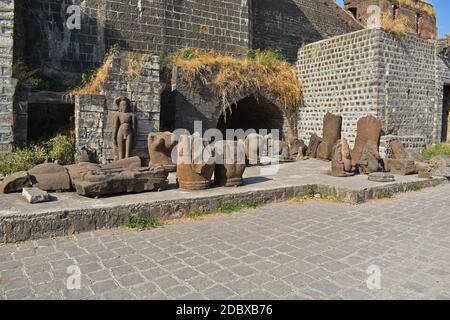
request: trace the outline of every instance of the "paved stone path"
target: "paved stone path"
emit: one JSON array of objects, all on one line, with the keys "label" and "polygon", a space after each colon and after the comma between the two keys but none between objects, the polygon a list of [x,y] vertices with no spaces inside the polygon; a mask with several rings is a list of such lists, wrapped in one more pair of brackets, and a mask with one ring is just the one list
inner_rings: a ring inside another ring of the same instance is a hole
[{"label": "paved stone path", "polygon": [[[402,195],[390,200],[376,201],[357,206],[323,201],[289,202],[193,222],[169,225],[148,231],[138,232],[122,229],[98,231],[64,238],[33,241],[17,244],[0,245],[0,299],[32,298],[39,299],[171,299],[175,298],[194,299],[330,299],[375,298],[398,299],[416,299],[425,298],[450,299],[450,184],[439,187]],[[73,265],[78,266],[82,272],[80,290],[67,290],[66,285],[68,277],[67,268]],[[370,275],[370,284],[377,286],[377,279],[381,279],[379,290],[369,290],[366,281]],[[377,278],[377,266],[381,271],[381,277]]]}]

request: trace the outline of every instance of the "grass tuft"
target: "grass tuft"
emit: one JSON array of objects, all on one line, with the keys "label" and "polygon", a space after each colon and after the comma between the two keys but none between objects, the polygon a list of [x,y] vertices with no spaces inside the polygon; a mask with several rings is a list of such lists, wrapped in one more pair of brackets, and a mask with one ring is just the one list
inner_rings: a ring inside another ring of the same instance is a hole
[{"label": "grass tuft", "polygon": [[67,94],[70,98],[76,95],[87,94],[97,94],[101,93],[101,87],[106,81],[111,67],[113,62],[113,58],[120,53],[120,47],[117,45],[113,45],[110,49],[108,53],[105,57],[103,63],[101,67],[97,69],[92,69],[87,72],[82,74],[80,84],[74,88],[70,90]]},{"label": "grass tuft", "polygon": [[430,146],[422,150],[422,155],[428,159],[430,160],[431,159],[436,156],[441,155],[450,155],[450,142],[445,142],[447,143],[441,143]]},{"label": "grass tuft", "polygon": [[192,219],[201,219],[207,216],[215,215],[220,214],[229,214],[240,211],[248,209],[255,209],[265,204],[261,201],[256,200],[252,201],[246,201],[239,203],[225,203],[215,210],[211,210],[202,212],[200,211],[190,212],[183,215],[183,218]]},{"label": "grass tuft", "polygon": [[140,218],[132,216],[127,221],[125,225],[126,227],[130,229],[145,230],[156,228],[163,225],[164,224],[162,220],[160,219],[151,217],[147,218]]},{"label": "grass tuft", "polygon": [[407,27],[407,21],[406,17],[401,16],[394,18],[392,14],[383,14],[382,16],[381,23],[382,27],[385,31],[393,34],[398,37],[398,38],[403,39],[406,33]]}]

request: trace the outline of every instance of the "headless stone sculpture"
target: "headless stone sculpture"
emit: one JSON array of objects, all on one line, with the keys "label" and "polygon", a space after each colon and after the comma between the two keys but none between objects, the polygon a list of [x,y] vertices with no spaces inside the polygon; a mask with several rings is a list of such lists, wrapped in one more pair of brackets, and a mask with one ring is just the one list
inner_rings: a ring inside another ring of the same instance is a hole
[{"label": "headless stone sculpture", "polygon": [[322,138],[320,137],[316,134],[312,134],[310,140],[306,155],[308,157],[313,158],[317,158],[317,154],[318,148],[321,142],[322,142]]},{"label": "headless stone sculpture", "polygon": [[307,147],[304,142],[304,141],[299,139],[295,137],[291,137],[287,139],[288,144],[289,144],[291,156],[297,159],[303,159],[306,155]]},{"label": "headless stone sculpture", "polygon": [[407,159],[408,157],[408,156],[405,150],[401,141],[399,140],[394,140],[389,143],[389,146],[393,154],[393,158],[396,159]]},{"label": "headless stone sculpture", "polygon": [[216,162],[215,168],[214,181],[217,186],[221,186],[232,187],[241,185],[243,181],[242,177],[246,167],[245,160],[245,147],[242,140],[234,141],[223,140],[215,143],[214,147],[215,147]]},{"label": "headless stone sculpture", "polygon": [[133,145],[135,134],[136,129],[135,124],[136,123],[134,114],[131,110],[131,103],[129,99],[123,96],[116,99],[115,102],[118,107],[118,111],[115,115],[114,122],[114,145],[116,149],[117,155],[117,159],[119,160],[131,157],[132,155]]},{"label": "headless stone sculpture", "polygon": [[370,142],[372,143],[372,148],[374,144],[378,150],[381,133],[381,123],[376,117],[372,116],[367,116],[358,120],[357,125],[357,134],[354,147],[352,151],[352,164],[355,166],[359,161],[362,155],[363,148],[366,147],[367,143]]},{"label": "headless stone sculpture", "polygon": [[324,160],[332,160],[332,151],[333,147],[340,138],[341,137],[342,117],[338,115],[330,114],[332,113],[327,113],[323,120],[323,137],[322,141],[318,147],[317,152],[317,158]]},{"label": "headless stone sculpture", "polygon": [[148,137],[148,147],[150,159],[150,167],[155,167],[162,166],[169,172],[176,172],[176,165],[172,161],[172,152],[178,142],[174,136],[171,132],[159,132],[157,133],[150,133]]},{"label": "headless stone sculpture", "polygon": [[201,190],[209,188],[211,185],[211,179],[213,175],[215,167],[214,155],[214,151],[207,141],[202,138],[199,133],[195,133],[190,136],[184,135],[180,135],[177,151],[178,156],[177,161],[177,180],[180,188],[188,190]]},{"label": "headless stone sculpture", "polygon": [[382,165],[380,164],[381,158],[379,152],[378,145],[373,141],[369,140],[363,148],[359,159],[357,163],[360,169],[361,173],[370,174],[376,172],[382,171]]},{"label": "headless stone sculpture", "polygon": [[354,168],[351,161],[351,154],[349,146],[347,140],[343,138],[337,141],[332,150],[332,168],[331,172],[332,176],[341,177],[346,177],[354,175]]},{"label": "headless stone sculpture", "polygon": [[245,148],[246,158],[249,165],[259,165],[261,162],[261,157],[263,153],[264,144],[264,140],[265,140],[263,136],[256,133],[251,133],[246,137],[245,142]]}]

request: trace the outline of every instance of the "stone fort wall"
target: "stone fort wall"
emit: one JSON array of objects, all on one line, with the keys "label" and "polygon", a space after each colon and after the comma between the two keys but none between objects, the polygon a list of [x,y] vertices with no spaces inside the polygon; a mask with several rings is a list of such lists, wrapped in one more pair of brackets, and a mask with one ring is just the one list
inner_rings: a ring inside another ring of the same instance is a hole
[{"label": "stone fort wall", "polygon": [[14,86],[12,82],[13,48],[13,34],[14,4],[13,0],[0,0],[0,154],[7,152],[12,149],[13,135],[13,102]]},{"label": "stone fort wall", "polygon": [[398,137],[405,143],[407,148],[418,148],[437,140],[439,129],[442,95],[439,90],[441,78],[439,73],[440,63],[437,58],[435,42],[408,35],[402,40],[379,29],[368,29],[325,40],[306,46],[299,51],[299,74],[303,89],[304,107],[300,109],[299,136],[308,142],[311,133],[322,134],[322,119],[327,111],[343,115],[343,135],[353,147],[355,138],[357,119],[370,114],[376,116],[382,121],[384,135]]},{"label": "stone fort wall", "polygon": [[[107,49],[117,43],[123,48],[144,51],[158,54],[181,47],[192,47],[218,50],[229,53],[241,53],[248,45],[248,8],[246,0],[133,0],[126,1],[108,0],[16,0],[21,5],[16,9],[21,12],[15,22],[24,32],[17,33],[16,42],[16,49],[21,57],[36,67],[42,67],[47,74],[58,74],[64,71],[78,72],[86,70],[101,62]],[[81,30],[70,30],[64,26],[69,15],[66,11],[71,4],[80,5],[82,13]]]},{"label": "stone fort wall", "polygon": [[255,48],[268,49],[266,48],[281,49],[287,58],[291,61],[296,61],[298,49],[301,45],[318,41],[327,38],[358,30],[362,28],[350,15],[336,4],[334,0],[251,0],[251,46]]},{"label": "stone fort wall", "polygon": [[[69,72],[78,73],[100,64],[107,49],[117,43],[123,48],[154,53],[170,52],[181,47],[191,47],[216,50],[232,54],[242,54],[247,48],[280,49],[288,59],[295,62],[299,45],[361,29],[361,25],[332,0],[139,0],[120,1],[115,0],[16,0],[16,22],[17,27],[15,41],[16,56],[49,75],[58,75]],[[80,5],[82,13],[81,30],[70,30],[64,26],[68,17],[67,9],[71,4]]]}]

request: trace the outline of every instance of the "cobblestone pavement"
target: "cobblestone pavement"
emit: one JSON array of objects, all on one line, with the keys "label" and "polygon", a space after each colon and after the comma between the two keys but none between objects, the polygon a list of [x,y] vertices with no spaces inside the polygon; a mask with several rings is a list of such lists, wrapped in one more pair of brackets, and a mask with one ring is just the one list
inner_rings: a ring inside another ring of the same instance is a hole
[{"label": "cobblestone pavement", "polygon": [[[399,196],[394,199],[376,201],[357,206],[324,201],[286,202],[224,216],[212,217],[205,220],[169,225],[148,231],[138,232],[122,229],[97,231],[64,238],[34,241],[0,246],[0,298],[71,299],[251,299],[419,299],[423,298],[450,299],[450,184]],[[72,265],[80,266],[81,274],[81,290],[67,290],[67,268]],[[369,290],[366,281],[371,276],[371,284],[376,286],[376,269],[377,265],[381,271],[381,290]]]}]

